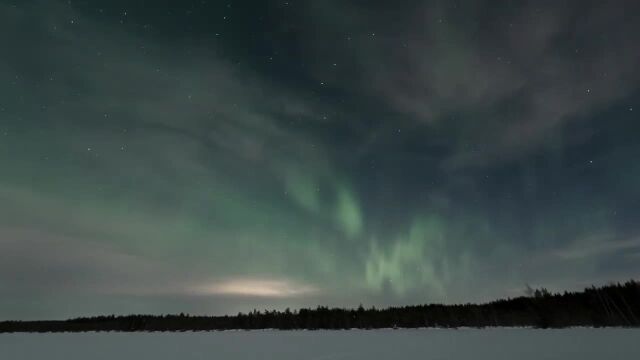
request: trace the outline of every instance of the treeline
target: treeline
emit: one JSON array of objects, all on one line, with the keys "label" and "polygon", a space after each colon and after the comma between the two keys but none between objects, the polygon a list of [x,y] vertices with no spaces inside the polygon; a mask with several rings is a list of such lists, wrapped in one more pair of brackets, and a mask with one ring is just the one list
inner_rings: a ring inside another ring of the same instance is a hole
[{"label": "treeline", "polygon": [[283,330],[302,329],[353,329],[440,327],[445,328],[470,327],[523,327],[558,328],[578,326],[599,327],[611,326],[620,327],[640,327],[640,282],[630,281],[623,284],[614,284],[598,288],[592,287],[580,292],[568,292],[552,294],[544,289],[531,290],[529,296],[505,299],[483,304],[470,304],[452,305],[434,304],[381,309],[369,308],[345,309],[320,307],[295,311],[254,311],[231,316],[154,315],[104,316],[71,319],[63,321],[0,321],[0,333],[13,332],[73,332],[96,331],[201,331],[243,329],[279,329]]}]

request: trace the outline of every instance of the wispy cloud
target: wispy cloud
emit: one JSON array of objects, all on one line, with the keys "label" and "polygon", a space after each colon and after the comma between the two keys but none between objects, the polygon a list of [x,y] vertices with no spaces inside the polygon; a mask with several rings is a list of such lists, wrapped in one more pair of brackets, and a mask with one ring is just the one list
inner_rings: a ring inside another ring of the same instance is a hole
[{"label": "wispy cloud", "polygon": [[193,286],[187,291],[199,295],[220,295],[250,297],[287,298],[302,296],[317,293],[319,290],[315,287],[285,279],[244,278],[237,278],[218,281],[207,284]]},{"label": "wispy cloud", "polygon": [[636,237],[625,239],[607,238],[598,237],[584,241],[575,242],[564,248],[552,252],[553,256],[559,257],[563,259],[572,260],[576,260],[602,256],[611,255],[619,251],[636,251],[640,250],[640,238]]}]

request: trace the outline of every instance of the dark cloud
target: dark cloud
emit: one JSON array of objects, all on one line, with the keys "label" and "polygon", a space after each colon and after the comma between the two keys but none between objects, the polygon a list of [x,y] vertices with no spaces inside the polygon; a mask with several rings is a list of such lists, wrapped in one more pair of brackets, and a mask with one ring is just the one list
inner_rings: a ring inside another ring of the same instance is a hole
[{"label": "dark cloud", "polygon": [[[637,12],[627,6],[611,6],[595,2],[525,3],[516,5],[510,2],[412,2],[404,8],[373,11],[367,6],[352,2],[329,2],[312,5],[309,10],[317,24],[312,30],[316,36],[307,45],[316,50],[312,54],[322,61],[327,61],[327,53],[338,53],[337,57],[347,63],[333,77],[328,73],[329,63],[316,63],[318,77],[339,81],[345,73],[357,73],[351,85],[355,91],[371,94],[414,121],[426,124],[428,130],[450,138],[452,154],[447,160],[447,166],[473,166],[495,161],[511,160],[548,142],[549,136],[562,131],[568,122],[589,120],[590,114],[632,94],[637,88],[639,51],[637,45]],[[483,152],[469,152],[465,145],[481,147]]]}]

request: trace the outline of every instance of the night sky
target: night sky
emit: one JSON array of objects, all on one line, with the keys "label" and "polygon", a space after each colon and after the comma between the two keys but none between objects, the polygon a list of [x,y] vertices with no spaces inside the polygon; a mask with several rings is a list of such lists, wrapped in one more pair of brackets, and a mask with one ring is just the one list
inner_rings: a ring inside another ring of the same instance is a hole
[{"label": "night sky", "polygon": [[254,309],[327,306],[381,306],[433,302],[455,303],[523,295],[526,284],[561,290],[640,278],[640,1],[295,1],[261,1],[0,0],[0,319],[64,318],[79,315],[150,313],[233,314]]}]

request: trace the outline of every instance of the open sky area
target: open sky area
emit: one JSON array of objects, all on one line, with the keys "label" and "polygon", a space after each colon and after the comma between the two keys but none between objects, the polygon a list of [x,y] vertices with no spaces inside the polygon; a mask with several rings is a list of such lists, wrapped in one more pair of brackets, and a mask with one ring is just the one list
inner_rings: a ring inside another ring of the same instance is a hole
[{"label": "open sky area", "polygon": [[327,306],[382,306],[433,302],[456,303],[523,295],[526,284],[562,290],[640,278],[640,1],[566,1],[198,0],[0,0],[0,319],[64,318],[84,315],[146,313],[234,314],[241,310]]}]

